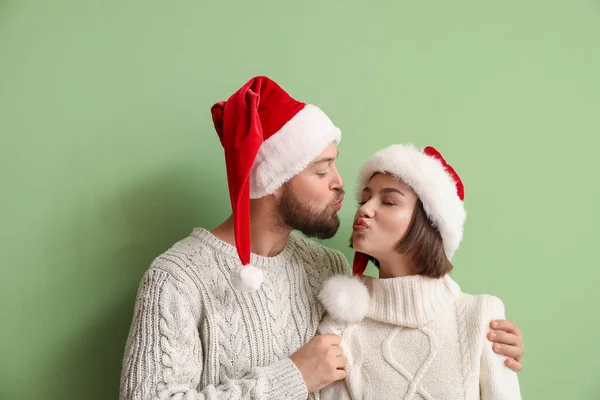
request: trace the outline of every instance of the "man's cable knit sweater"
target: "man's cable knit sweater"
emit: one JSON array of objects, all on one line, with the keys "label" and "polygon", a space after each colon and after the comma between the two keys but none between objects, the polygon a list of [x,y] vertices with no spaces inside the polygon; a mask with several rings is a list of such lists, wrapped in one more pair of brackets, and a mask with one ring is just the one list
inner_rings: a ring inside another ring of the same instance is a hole
[{"label": "man's cable knit sweater", "polygon": [[122,372],[120,398],[126,400],[170,399],[175,400],[226,399],[305,400],[308,395],[306,386],[300,373],[289,357],[313,337],[324,311],[317,297],[324,281],[333,275],[347,274],[348,263],[341,253],[324,247],[293,232],[284,250],[275,257],[262,257],[252,253],[251,264],[264,270],[264,280],[260,290],[250,293],[237,292],[230,284],[230,270],[240,263],[236,249],[203,229],[195,229],[190,236],[176,244],[153,262],[140,283],[132,323],[126,345]]},{"label": "man's cable knit sweater", "polygon": [[321,400],[368,399],[386,400],[391,399],[432,400],[521,399],[517,374],[504,365],[504,357],[493,352],[491,344],[486,337],[491,319],[504,319],[504,306],[498,298],[485,295],[477,296],[461,293],[459,286],[448,276],[438,279],[415,275],[389,279],[362,278],[369,289],[365,299],[369,304],[365,319],[355,324],[343,324],[327,315],[319,327],[319,333],[334,333],[342,336],[342,346],[349,360],[346,379],[328,387],[321,391]]}]

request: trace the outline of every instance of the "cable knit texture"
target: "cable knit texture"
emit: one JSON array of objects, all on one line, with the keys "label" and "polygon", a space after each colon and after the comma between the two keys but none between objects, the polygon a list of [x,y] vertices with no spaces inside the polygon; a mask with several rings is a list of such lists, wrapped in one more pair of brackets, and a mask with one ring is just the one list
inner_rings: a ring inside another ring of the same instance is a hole
[{"label": "cable knit texture", "polygon": [[363,278],[371,296],[368,312],[365,319],[357,324],[343,324],[326,315],[319,327],[319,333],[334,333],[342,336],[342,345],[349,360],[346,379],[322,390],[320,394],[321,400],[371,399],[438,400],[510,399],[517,400],[521,398],[517,374],[504,365],[504,357],[494,353],[491,344],[486,337],[491,319],[504,319],[504,306],[498,298],[485,295],[477,296],[461,293],[459,286],[448,276],[437,279],[416,275],[389,279]]},{"label": "cable knit texture", "polygon": [[268,399],[274,400],[306,399],[309,395],[301,374],[288,357],[313,337],[324,311],[317,298],[324,281],[334,275],[348,273],[348,264],[340,252],[326,248],[293,232],[283,252],[274,257],[263,257],[252,254],[250,263],[264,271],[264,282],[259,290],[249,293],[235,292],[230,281],[230,270],[239,264],[236,248],[218,239],[205,229],[197,228],[185,239],[177,243],[153,262],[140,283],[132,323],[126,345],[121,381],[120,400]]}]

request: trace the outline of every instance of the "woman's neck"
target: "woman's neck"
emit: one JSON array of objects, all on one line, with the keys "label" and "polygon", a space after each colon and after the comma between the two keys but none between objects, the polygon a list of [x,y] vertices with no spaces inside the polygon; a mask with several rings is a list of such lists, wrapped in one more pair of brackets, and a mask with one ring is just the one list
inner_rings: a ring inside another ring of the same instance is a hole
[{"label": "woman's neck", "polygon": [[378,259],[379,263],[379,279],[387,279],[419,274],[411,256],[404,254],[396,253],[382,259]]}]

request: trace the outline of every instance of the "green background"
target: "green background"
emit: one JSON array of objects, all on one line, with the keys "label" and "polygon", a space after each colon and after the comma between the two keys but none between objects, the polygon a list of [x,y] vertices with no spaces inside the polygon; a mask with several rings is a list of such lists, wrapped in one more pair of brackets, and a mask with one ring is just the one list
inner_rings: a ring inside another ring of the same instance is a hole
[{"label": "green background", "polygon": [[[253,75],[268,74],[295,97],[321,106],[343,131],[339,167],[352,193],[358,167],[372,152],[395,142],[437,146],[465,180],[468,216],[465,239],[455,259],[454,277],[466,292],[495,294],[504,300],[508,316],[522,327],[526,344],[525,370],[519,375],[525,399],[599,399],[600,395],[598,228],[598,134],[600,130],[600,3],[596,1],[370,1],[190,1],[76,0],[32,1],[1,0],[0,5],[0,164],[1,170],[0,399],[117,399],[121,360],[139,279],[153,258],[197,226],[213,227],[228,215],[229,207],[222,150],[211,124],[209,108],[216,101],[224,99]],[[355,204],[350,195],[340,214],[343,222],[338,236],[327,243],[351,256],[347,246]]]}]

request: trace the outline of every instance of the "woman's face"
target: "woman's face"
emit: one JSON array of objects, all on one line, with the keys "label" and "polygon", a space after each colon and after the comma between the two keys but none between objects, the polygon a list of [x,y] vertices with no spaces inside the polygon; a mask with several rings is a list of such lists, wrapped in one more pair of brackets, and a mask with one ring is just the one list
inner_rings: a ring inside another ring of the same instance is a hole
[{"label": "woman's face", "polygon": [[398,245],[407,232],[413,216],[418,199],[417,195],[405,184],[391,175],[378,173],[372,177],[362,192],[362,199],[359,207],[355,215],[352,238],[353,248],[357,251],[367,254],[379,260],[388,259],[391,252],[398,254]]}]

